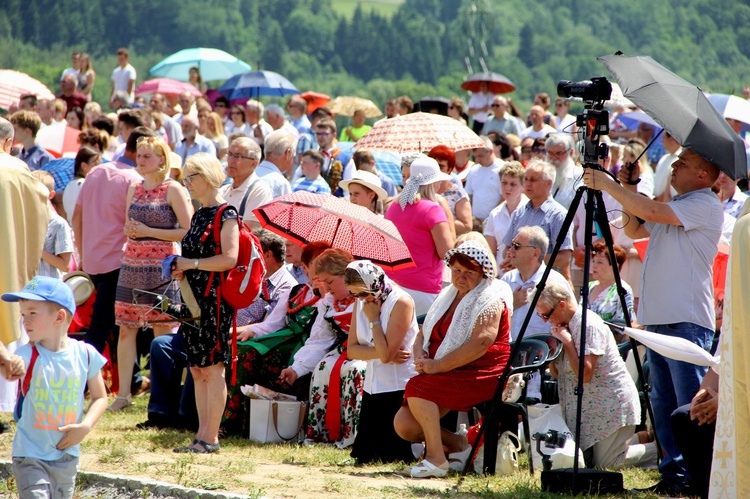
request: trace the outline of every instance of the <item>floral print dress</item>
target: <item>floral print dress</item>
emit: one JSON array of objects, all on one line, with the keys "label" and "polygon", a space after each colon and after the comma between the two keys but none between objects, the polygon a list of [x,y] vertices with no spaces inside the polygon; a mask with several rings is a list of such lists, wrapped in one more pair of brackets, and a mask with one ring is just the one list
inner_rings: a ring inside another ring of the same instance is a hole
[{"label": "floral print dress", "polygon": [[[352,303],[343,311],[337,311],[332,303],[326,305],[324,317],[336,338],[336,343],[333,349],[320,361],[312,372],[306,443],[332,443],[341,449],[353,445],[357,433],[367,361],[346,359],[346,342],[353,309]],[[339,399],[329,401],[329,394],[334,391],[330,385],[331,378],[338,368],[339,376]],[[328,412],[338,412],[340,423],[333,426]],[[338,411],[334,410],[338,405]]]},{"label": "floral print dress", "polygon": [[[217,314],[217,290],[220,280],[220,273],[214,273],[208,296],[204,296],[212,272],[193,269],[185,271],[185,275],[195,298],[198,302],[201,310],[199,328],[191,322],[182,323],[179,330],[185,340],[189,365],[196,367],[208,367],[222,362],[228,364],[231,359],[229,348],[229,339],[234,311],[223,299]],[[182,241],[182,256],[189,259],[208,258],[216,255],[216,247],[210,230],[210,226],[220,206],[202,207],[193,216],[190,227]],[[234,207],[229,206],[222,214],[222,224],[228,220],[238,218],[238,213]]]}]

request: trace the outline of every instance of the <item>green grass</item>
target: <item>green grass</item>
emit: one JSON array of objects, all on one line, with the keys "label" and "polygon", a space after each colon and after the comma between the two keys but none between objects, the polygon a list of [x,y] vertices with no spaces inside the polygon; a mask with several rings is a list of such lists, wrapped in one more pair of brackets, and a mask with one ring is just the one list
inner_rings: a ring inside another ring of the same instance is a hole
[{"label": "green grass", "polygon": [[356,9],[357,5],[361,5],[363,12],[368,13],[374,11],[383,16],[390,17],[396,12],[404,0],[333,0],[332,5],[335,12],[348,19],[351,19]]},{"label": "green grass", "polygon": [[[149,478],[195,488],[232,492],[255,497],[356,498],[363,497],[394,498],[510,498],[517,499],[562,497],[541,492],[539,470],[531,477],[528,472],[526,456],[521,454],[518,473],[502,477],[450,474],[447,478],[421,481],[405,478],[394,473],[404,469],[406,463],[397,463],[356,466],[349,455],[349,449],[342,450],[332,446],[305,446],[281,444],[259,444],[240,438],[228,438],[221,441],[221,453],[212,455],[174,454],[171,448],[188,443],[193,435],[183,431],[137,430],[134,425],[146,419],[147,397],[137,397],[132,407],[116,413],[106,413],[82,445],[81,470]],[[658,481],[658,472],[636,469],[623,471],[626,488],[642,488]],[[12,477],[0,475],[0,497],[14,497],[15,486]],[[0,435],[0,454],[9,459],[13,431]],[[79,475],[79,487],[85,486],[85,480]]]}]

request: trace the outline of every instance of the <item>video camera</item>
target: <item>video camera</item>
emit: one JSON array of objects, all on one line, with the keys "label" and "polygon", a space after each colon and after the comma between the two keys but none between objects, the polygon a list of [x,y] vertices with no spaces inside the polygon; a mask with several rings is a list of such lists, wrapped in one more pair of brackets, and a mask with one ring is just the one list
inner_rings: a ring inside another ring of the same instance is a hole
[{"label": "video camera", "polygon": [[612,87],[609,81],[604,77],[593,77],[590,81],[574,82],[563,80],[558,83],[558,96],[565,98],[580,98],[585,104],[583,112],[577,116],[576,125],[584,132],[583,143],[583,158],[584,166],[599,167],[599,160],[607,157],[609,152],[608,146],[600,143],[600,137],[609,134],[609,113],[603,109],[605,101],[611,98]]}]

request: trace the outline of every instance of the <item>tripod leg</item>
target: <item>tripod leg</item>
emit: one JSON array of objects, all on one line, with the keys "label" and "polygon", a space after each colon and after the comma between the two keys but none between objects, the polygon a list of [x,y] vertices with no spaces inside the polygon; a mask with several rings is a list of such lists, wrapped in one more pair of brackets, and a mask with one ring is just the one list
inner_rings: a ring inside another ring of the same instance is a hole
[{"label": "tripod leg", "polygon": [[[632,322],[626,300],[627,293],[623,286],[614,251],[614,244],[607,216],[606,208],[601,191],[591,191],[595,193],[596,205],[595,214],[597,223],[601,232],[608,250],[610,262],[614,262],[612,266],[619,297],[625,321],[627,327],[631,327]],[[647,413],[652,423],[655,422],[653,410],[650,399],[650,385],[645,377],[641,361],[637,351],[638,343],[634,339],[630,338],[631,352],[633,354],[639,381],[640,387],[644,395],[645,404]],[[657,459],[661,461],[662,450],[658,438],[654,432],[657,451]]]}]

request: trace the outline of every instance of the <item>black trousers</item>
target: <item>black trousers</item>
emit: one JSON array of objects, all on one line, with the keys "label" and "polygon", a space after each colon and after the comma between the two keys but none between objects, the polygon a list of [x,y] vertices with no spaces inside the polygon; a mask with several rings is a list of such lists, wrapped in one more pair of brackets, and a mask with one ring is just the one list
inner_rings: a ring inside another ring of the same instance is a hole
[{"label": "black trousers", "polygon": [[[101,274],[90,274],[97,293],[93,308],[91,324],[83,340],[95,347],[102,354],[105,347],[111,336],[113,340],[110,344],[110,353],[113,359],[116,358],[117,342],[119,335],[119,328],[115,323],[115,298],[120,269]],[[140,387],[142,380],[139,366],[137,361],[134,366],[133,375],[131,382],[131,390],[135,391]]]},{"label": "black trousers", "polygon": [[708,496],[712,459],[715,428],[715,423],[702,425],[698,425],[697,421],[691,421],[689,411],[691,405],[687,404],[680,407],[671,414],[671,425],[675,442],[683,457],[683,464],[690,477],[690,482],[694,491],[704,498]]}]

